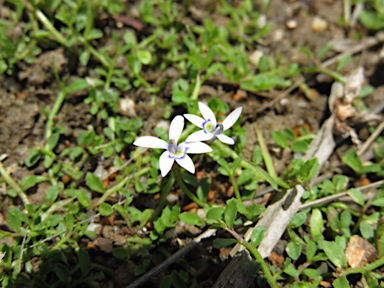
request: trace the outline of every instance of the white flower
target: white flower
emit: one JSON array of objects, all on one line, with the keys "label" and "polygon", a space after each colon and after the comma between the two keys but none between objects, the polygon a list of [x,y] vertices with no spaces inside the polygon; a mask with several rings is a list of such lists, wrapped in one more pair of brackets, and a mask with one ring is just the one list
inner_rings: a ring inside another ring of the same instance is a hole
[{"label": "white flower", "polygon": [[236,122],[240,115],[243,107],[240,107],[231,112],[224,120],[222,123],[217,123],[216,118],[212,110],[208,106],[201,102],[198,102],[199,108],[202,115],[204,119],[198,116],[191,114],[184,114],[185,119],[186,118],[195,125],[203,129],[192,134],[186,139],[186,142],[203,141],[208,141],[213,142],[217,137],[221,142],[232,145],[235,143],[233,139],[221,133],[229,128]]},{"label": "white flower", "polygon": [[195,173],[195,168],[192,159],[185,153],[193,153],[195,154],[211,152],[213,150],[206,144],[201,142],[181,143],[178,146],[177,143],[182,132],[184,125],[184,118],[181,116],[176,116],[172,121],[170,125],[169,132],[169,143],[163,140],[156,137],[150,136],[146,136],[140,137],[134,141],[133,145],[150,148],[154,148],[167,149],[161,155],[159,160],[159,164],[161,172],[162,177],[166,176],[172,167],[175,160],[181,166],[191,173]]}]

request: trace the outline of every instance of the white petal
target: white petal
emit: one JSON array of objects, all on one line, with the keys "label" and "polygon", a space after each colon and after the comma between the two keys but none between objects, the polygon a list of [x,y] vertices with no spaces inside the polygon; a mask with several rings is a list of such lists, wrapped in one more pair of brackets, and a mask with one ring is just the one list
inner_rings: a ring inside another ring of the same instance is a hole
[{"label": "white petal", "polygon": [[180,166],[184,168],[188,171],[193,174],[195,173],[195,168],[192,160],[189,156],[185,154],[183,158],[177,159],[176,160],[176,161]]},{"label": "white petal", "polygon": [[219,134],[218,136],[217,134],[217,138],[222,142],[230,145],[232,145],[236,142],[233,139],[223,134]]},{"label": "white petal", "polygon": [[217,121],[216,123],[216,118],[212,110],[205,104],[201,102],[198,102],[199,108],[199,109],[201,113],[205,119],[206,120],[210,120],[213,126],[216,127]]},{"label": "white petal", "polygon": [[192,123],[200,128],[203,128],[203,124],[205,121],[204,119],[198,116],[191,114],[184,114],[184,117],[190,121]]},{"label": "white petal", "polygon": [[210,146],[204,143],[200,142],[193,142],[189,143],[182,143],[178,146],[186,149],[185,153],[191,153],[196,154],[212,152],[213,150]]},{"label": "white petal", "polygon": [[171,169],[173,165],[174,161],[174,157],[170,157],[170,153],[167,151],[166,151],[162,153],[159,160],[159,164],[161,172],[162,177],[165,177]]},{"label": "white petal", "polygon": [[173,139],[177,145],[177,143],[179,138],[182,132],[184,125],[184,117],[180,115],[177,115],[172,121],[170,125],[169,132],[169,140]]},{"label": "white petal", "polygon": [[168,149],[168,143],[165,141],[156,137],[150,136],[144,136],[136,139],[133,144],[137,146],[151,148],[153,148]]},{"label": "white petal", "polygon": [[233,126],[235,122],[236,122],[240,115],[242,111],[242,107],[239,107],[233,111],[226,117],[222,123],[224,130],[224,131],[228,129],[232,126]]},{"label": "white petal", "polygon": [[211,133],[207,133],[203,130],[201,130],[193,133],[189,136],[188,137],[185,142],[189,142],[204,141],[210,140],[210,139],[215,135]]}]

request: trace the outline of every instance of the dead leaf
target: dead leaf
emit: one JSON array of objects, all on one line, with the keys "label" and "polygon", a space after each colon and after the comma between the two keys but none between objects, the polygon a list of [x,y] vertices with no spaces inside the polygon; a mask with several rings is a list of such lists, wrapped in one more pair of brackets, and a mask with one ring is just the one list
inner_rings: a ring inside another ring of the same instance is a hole
[{"label": "dead leaf", "polygon": [[280,264],[283,264],[285,260],[283,256],[273,251],[272,251],[268,257],[268,260],[272,262],[276,262]]},{"label": "dead leaf", "polygon": [[357,235],[353,235],[349,240],[347,247],[345,251],[345,255],[348,263],[352,268],[363,267],[372,262],[378,259],[378,255],[376,250],[374,246],[366,240]]}]

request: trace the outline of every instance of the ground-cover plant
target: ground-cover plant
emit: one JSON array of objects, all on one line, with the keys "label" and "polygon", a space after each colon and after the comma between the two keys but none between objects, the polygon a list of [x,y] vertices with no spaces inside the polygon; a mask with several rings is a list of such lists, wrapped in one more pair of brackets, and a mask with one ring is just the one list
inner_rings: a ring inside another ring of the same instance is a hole
[{"label": "ground-cover plant", "polygon": [[[78,60],[80,74],[73,79],[56,72],[53,62],[52,70],[59,88],[51,109],[41,108],[47,117],[42,144],[30,149],[25,164],[33,174],[15,182],[8,170],[0,166],[2,179],[10,188],[3,195],[2,214],[6,216],[5,229],[1,233],[1,240],[7,240],[0,248],[2,261],[1,279],[5,286],[71,287],[113,285],[114,270],[108,267],[130,262],[136,267],[124,270],[139,276],[150,268],[152,254],[159,252],[168,258],[169,254],[160,244],[175,236],[176,228],[188,226],[204,230],[210,225],[228,232],[234,239],[216,240],[213,245],[217,248],[241,242],[261,265],[262,272],[274,288],[279,282],[296,287],[318,287],[322,281],[333,282],[334,287],[345,287],[351,280],[345,276],[358,273],[374,288],[382,278],[374,270],[382,264],[382,258],[365,267],[349,268],[344,251],[349,240],[358,233],[365,240],[375,245],[381,258],[383,249],[382,217],[383,197],[382,188],[372,201],[365,199],[363,193],[352,185],[353,177],[377,178],[383,174],[383,153],[380,145],[375,150],[375,163],[367,163],[351,149],[341,156],[345,175],[335,175],[315,186],[309,184],[319,168],[317,160],[290,159],[280,174],[275,171],[272,157],[261,133],[257,131],[259,144],[249,148],[253,154],[250,163],[242,153],[249,132],[237,120],[243,107],[260,91],[274,91],[291,85],[298,73],[321,72],[345,82],[342,71],[353,57],[345,58],[335,69],[322,69],[315,60],[315,67],[303,67],[282,57],[263,55],[255,66],[247,57],[263,42],[257,43],[272,28],[271,23],[261,26],[262,15],[249,0],[234,7],[224,0],[209,9],[226,18],[226,25],[219,25],[209,17],[200,20],[182,21],[194,10],[172,1],[143,1],[137,5],[146,29],[136,23],[135,30],[119,30],[104,22],[123,18],[127,3],[120,1],[7,1],[9,17],[0,20],[0,72],[9,74],[34,61],[38,55],[61,45]],[[287,241],[282,263],[263,260],[256,249],[263,237],[263,228],[253,230],[250,245],[241,238],[248,221],[256,222],[265,209],[264,205],[253,204],[247,207],[242,201],[253,198],[260,183],[269,183],[278,194],[299,184],[307,187],[302,200],[305,204],[346,191],[356,205],[339,202],[307,208],[294,217],[283,239]],[[73,102],[73,95],[88,104],[92,120],[72,135],[66,134],[68,127],[64,124],[56,124],[66,99]],[[139,94],[137,104],[160,108],[165,119],[172,119],[169,129],[149,126],[143,112],[126,116],[119,115],[119,100],[127,95],[133,98],[135,93]],[[298,137],[290,129],[272,132],[275,150],[282,148],[299,156],[306,151],[314,135],[302,128]],[[197,274],[189,263],[184,262],[182,270],[173,269],[163,281],[163,287],[197,285]],[[226,90],[242,89],[249,92],[241,103],[200,94],[202,85],[215,82],[216,88],[227,84]],[[36,202],[30,199],[37,191],[45,194]],[[132,143],[156,149],[146,151],[133,147]],[[98,264],[96,256],[111,260],[105,265]],[[183,132],[182,114],[189,120]],[[14,30],[19,32],[19,38],[7,36]],[[376,14],[380,12],[380,2],[373,5]],[[188,157],[201,151],[207,154]],[[175,160],[188,171],[173,164]],[[207,145],[196,141],[213,141]],[[160,74],[148,76],[152,70]],[[250,121],[249,115],[241,121]]]}]

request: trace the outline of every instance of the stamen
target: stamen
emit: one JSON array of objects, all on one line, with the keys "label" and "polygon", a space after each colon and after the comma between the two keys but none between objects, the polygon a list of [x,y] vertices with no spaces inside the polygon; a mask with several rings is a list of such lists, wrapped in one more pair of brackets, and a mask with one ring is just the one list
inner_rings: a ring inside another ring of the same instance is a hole
[{"label": "stamen", "polygon": [[178,148],[177,144],[176,144],[174,139],[170,139],[168,146],[168,151],[172,154],[177,154],[178,150]]}]

